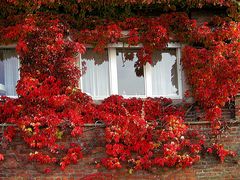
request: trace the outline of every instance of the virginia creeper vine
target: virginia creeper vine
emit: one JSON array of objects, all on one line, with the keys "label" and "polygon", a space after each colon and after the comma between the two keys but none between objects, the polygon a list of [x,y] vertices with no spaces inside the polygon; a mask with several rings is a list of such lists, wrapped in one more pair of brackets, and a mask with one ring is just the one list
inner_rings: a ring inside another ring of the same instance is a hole
[{"label": "virginia creeper vine", "polygon": [[[77,163],[82,156],[81,147],[75,143],[60,144],[59,140],[69,132],[64,130],[70,128],[70,135],[75,139],[83,133],[83,124],[100,120],[106,124],[106,152],[108,158],[102,159],[101,164],[111,169],[122,167],[122,162],[126,163],[131,170],[147,169],[153,166],[182,167],[189,166],[200,159],[201,152],[207,149],[207,152],[217,154],[222,162],[227,155],[235,156],[234,152],[225,150],[222,145],[216,144],[209,148],[205,147],[205,138],[199,132],[189,131],[188,126],[184,124],[184,109],[171,104],[171,100],[163,98],[131,99],[125,99],[120,96],[112,96],[106,99],[99,105],[94,104],[92,99],[77,88],[81,73],[77,66],[77,60],[85,51],[85,44],[94,44],[94,51],[101,53],[108,44],[122,42],[132,46],[143,44],[137,53],[138,60],[135,65],[137,73],[146,63],[152,63],[152,53],[157,50],[163,50],[170,40],[176,42],[187,44],[182,50],[182,63],[187,76],[187,81],[192,87],[192,95],[206,112],[205,119],[211,122],[213,133],[218,134],[221,124],[221,108],[238,93],[240,86],[240,24],[236,21],[226,18],[215,17],[211,22],[198,25],[195,19],[190,19],[186,13],[176,12],[163,14],[157,17],[135,17],[127,18],[122,21],[107,20],[85,19],[80,23],[83,27],[77,28],[78,24],[69,17],[48,13],[34,12],[39,9],[59,7],[54,1],[39,1],[32,6],[23,0],[7,0],[12,6],[21,7],[27,5],[28,15],[24,13],[10,23],[6,19],[1,21],[0,40],[2,44],[17,42],[16,50],[19,56],[21,67],[21,78],[17,86],[18,99],[12,99],[2,97],[4,103],[0,104],[0,123],[10,123],[16,125],[6,129],[4,137],[11,142],[17,132],[29,146],[36,150],[29,154],[29,160],[41,163],[57,163],[63,169],[71,163]],[[230,8],[231,1],[203,1],[203,4],[214,4],[223,5]],[[69,8],[77,14],[79,4],[86,2],[80,0],[78,4],[70,4]],[[0,153],[0,161],[5,159]],[[194,4],[195,0],[188,2]],[[153,1],[147,1],[150,5]]]}]

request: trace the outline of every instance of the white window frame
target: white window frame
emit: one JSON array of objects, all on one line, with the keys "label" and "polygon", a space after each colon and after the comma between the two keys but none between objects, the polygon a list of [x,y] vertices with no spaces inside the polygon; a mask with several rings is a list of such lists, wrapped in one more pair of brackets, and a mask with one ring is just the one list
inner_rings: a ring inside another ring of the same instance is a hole
[{"label": "white window frame", "polygon": [[[15,50],[16,48],[16,44],[12,44],[8,45],[0,45],[0,50],[4,49],[11,50]],[[18,60],[17,68],[18,70],[18,79],[20,79],[20,62],[19,57],[17,54]],[[1,84],[0,85],[0,90],[5,90],[5,85]],[[17,97],[18,99],[18,95],[14,96],[8,96],[7,94],[7,97],[16,99]]]},{"label": "white window frame", "polygon": [[[174,99],[182,99],[183,96],[182,91],[183,93],[183,88],[182,83],[183,85],[182,78],[182,68],[180,60],[181,58],[181,45],[178,43],[168,43],[166,48],[169,49],[176,49],[177,72],[178,78],[178,95],[174,94],[153,96],[152,93],[152,68],[151,64],[147,63],[144,67],[144,77],[145,91],[145,95],[138,95],[140,96],[132,95],[123,95],[124,98],[128,98],[135,97],[139,98],[154,97],[164,97]],[[116,43],[114,44],[110,44],[106,47],[108,52],[109,67],[109,84],[110,96],[113,95],[118,95],[118,84],[117,63],[117,57],[116,53],[118,48],[121,49],[125,48],[129,49],[134,48],[134,49],[143,47],[141,44],[137,46],[129,46],[128,44],[120,43]],[[102,100],[107,97],[97,96],[93,96],[91,97],[95,100]],[[80,88],[83,87],[82,78],[81,76],[80,81]],[[87,45],[87,48],[93,48],[93,46]],[[80,55],[80,67],[81,65],[81,57]]]}]

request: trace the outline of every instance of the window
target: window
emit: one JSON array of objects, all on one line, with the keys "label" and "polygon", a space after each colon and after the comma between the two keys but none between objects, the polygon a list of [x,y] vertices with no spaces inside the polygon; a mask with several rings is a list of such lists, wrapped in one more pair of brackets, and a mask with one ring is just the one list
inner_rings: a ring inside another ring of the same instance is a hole
[{"label": "window", "polygon": [[153,67],[151,67],[152,71],[152,95],[155,96],[177,96],[178,94],[179,87],[178,86],[178,73],[176,49],[169,49],[162,52],[155,52],[153,55]]},{"label": "window", "polygon": [[93,96],[93,97],[97,97],[101,99],[105,97],[109,96],[109,64],[107,52],[106,50],[104,54],[97,54],[90,49],[88,49],[86,53],[81,57],[82,59],[86,64],[87,70],[83,77],[82,76],[81,86],[83,91]]},{"label": "window", "polygon": [[[121,49],[117,49],[116,55],[117,67],[117,74],[118,80],[117,78],[118,86],[118,93],[119,95],[128,96],[144,96],[145,94],[144,72],[143,70],[141,76],[137,76],[135,72],[134,64],[138,59],[136,55],[136,51],[127,49],[128,50]],[[131,60],[127,60],[125,59],[125,55],[129,53],[133,53],[133,59]]]},{"label": "window", "polygon": [[16,86],[17,82],[19,79],[19,72],[18,70],[19,66],[19,62],[15,49],[0,49],[0,95],[4,95],[8,96],[13,97],[17,96],[16,91]]},{"label": "window", "polygon": [[[108,47],[103,55],[98,55],[89,48],[86,53],[82,55],[81,60],[85,62],[87,67],[87,71],[81,78],[80,82],[82,90],[92,96],[96,100],[100,100],[114,94],[118,94],[127,98],[130,97],[139,97],[143,98],[148,97],[159,97],[161,96],[176,99],[182,99],[182,87],[180,57],[180,46],[175,43],[169,43],[167,48],[161,52],[157,51],[153,53],[153,65],[147,64],[139,72],[135,72],[134,64],[138,60],[136,53],[138,47],[128,48],[123,48],[123,44],[113,44]],[[125,56],[131,54],[133,55],[133,60],[128,60]]]}]

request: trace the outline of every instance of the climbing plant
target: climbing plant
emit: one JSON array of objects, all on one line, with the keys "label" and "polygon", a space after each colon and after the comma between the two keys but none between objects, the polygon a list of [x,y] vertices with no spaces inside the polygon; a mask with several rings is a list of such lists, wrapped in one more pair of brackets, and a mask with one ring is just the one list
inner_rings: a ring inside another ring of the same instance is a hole
[{"label": "climbing plant", "polygon": [[[177,1],[128,1],[124,3],[117,1],[109,1],[108,7],[122,7],[124,12],[132,8],[133,12],[126,15],[137,14],[136,7],[143,6],[143,9],[154,6],[167,6],[172,10],[178,8],[190,8],[206,6],[223,6],[229,10],[229,17],[214,17],[211,22],[200,25],[185,12],[169,12],[154,17],[138,16],[127,17],[123,15],[118,19],[102,19],[103,15],[97,13],[96,9],[100,8],[101,1],[93,3],[86,1],[72,1],[40,0],[36,1],[14,0],[5,0],[0,3],[0,7],[7,9],[1,13],[1,21],[0,40],[1,44],[17,43],[16,49],[21,63],[20,74],[21,78],[17,86],[18,99],[2,98],[3,102],[0,106],[0,123],[10,123],[14,125],[7,128],[3,135],[10,143],[17,133],[34,151],[28,155],[30,161],[35,161],[39,163],[58,164],[63,169],[71,163],[77,163],[82,156],[81,146],[77,143],[59,143],[60,139],[68,134],[73,138],[77,138],[83,133],[83,123],[93,123],[101,119],[106,125],[106,152],[108,158],[102,159],[101,164],[109,169],[121,168],[123,162],[127,163],[131,172],[138,169],[147,169],[153,166],[168,167],[189,166],[200,159],[200,155],[204,151],[216,154],[222,162],[225,156],[229,155],[234,156],[234,152],[224,149],[222,145],[214,143],[212,147],[207,147],[205,143],[205,137],[196,131],[190,131],[184,121],[185,111],[183,107],[178,107],[171,104],[171,100],[166,98],[126,99],[120,96],[111,96],[98,105],[94,104],[92,99],[78,88],[78,81],[85,68],[83,63],[81,72],[77,65],[79,55],[85,53],[85,44],[90,44],[94,46],[94,51],[101,53],[108,44],[122,42],[130,46],[143,45],[137,52],[138,60],[135,65],[136,73],[147,63],[152,64],[152,55],[154,51],[164,49],[169,41],[173,41],[187,44],[182,50],[182,61],[189,85],[192,87],[192,95],[197,103],[205,110],[205,119],[211,122],[213,134],[219,134],[221,126],[221,108],[238,93],[240,85],[240,25],[238,21],[237,3],[230,1],[183,1],[177,6]],[[100,17],[88,15],[92,13]],[[5,158],[1,154],[0,161]],[[12,13],[19,13],[14,17]]]}]

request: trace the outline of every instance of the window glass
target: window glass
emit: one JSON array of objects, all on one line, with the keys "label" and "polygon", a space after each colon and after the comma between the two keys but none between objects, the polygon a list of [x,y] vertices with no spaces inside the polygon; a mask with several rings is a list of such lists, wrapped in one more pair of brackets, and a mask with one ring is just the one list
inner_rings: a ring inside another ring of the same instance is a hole
[{"label": "window glass", "polygon": [[[142,72],[138,72],[137,75],[135,71],[134,65],[137,60],[136,51],[127,49],[118,49],[116,59],[117,63],[117,67],[118,87],[118,94],[121,95],[138,96],[145,95],[144,75],[143,69],[142,68]],[[128,56],[132,56],[132,58],[127,58]]]},{"label": "window glass", "polygon": [[93,97],[105,97],[109,96],[109,64],[107,52],[106,50],[103,54],[95,53],[93,50],[89,49],[81,56],[82,62],[86,62],[86,68],[87,68],[86,72],[82,77],[82,90],[87,93]]},{"label": "window glass", "polygon": [[177,66],[177,62],[176,49],[166,49],[168,50],[164,50],[164,52],[155,52],[153,55],[152,79],[152,92],[153,96],[175,95],[178,95],[178,79]]},{"label": "window glass", "polygon": [[1,59],[0,64],[0,84],[5,84],[4,73],[5,73],[4,68],[4,63]]},{"label": "window glass", "polygon": [[19,81],[18,64],[18,58],[16,53],[14,49],[0,49],[0,90],[0,95],[14,96],[18,95],[16,93],[16,86],[18,79]]},{"label": "window glass", "polygon": [[117,48],[111,47],[102,54],[96,53],[91,49],[88,49],[86,53],[82,55],[82,61],[86,63],[87,68],[86,73],[82,76],[81,87],[83,91],[87,93],[95,99],[103,99],[109,96],[111,91],[112,94],[118,94],[127,97],[143,97],[147,96],[160,97],[160,96],[174,98],[181,98],[181,84],[179,84],[179,73],[177,57],[177,52],[178,48],[169,48],[162,51],[155,51],[152,56],[153,63],[137,70],[134,66],[138,60],[137,53],[139,49],[133,48]]}]

